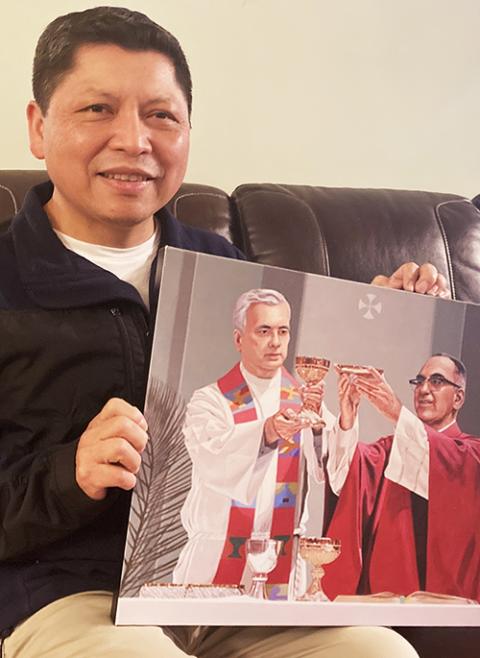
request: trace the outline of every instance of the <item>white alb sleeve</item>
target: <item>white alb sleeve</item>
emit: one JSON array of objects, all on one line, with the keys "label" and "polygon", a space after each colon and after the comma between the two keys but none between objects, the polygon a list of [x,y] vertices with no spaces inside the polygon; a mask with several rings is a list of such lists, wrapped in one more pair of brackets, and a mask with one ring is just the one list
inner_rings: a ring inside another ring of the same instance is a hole
[{"label": "white alb sleeve", "polygon": [[209,487],[215,491],[249,505],[255,496],[271,461],[277,455],[275,450],[263,456],[259,456],[263,433],[264,420],[255,420],[234,425],[232,414],[223,396],[215,385],[195,391],[188,406],[183,430],[186,444],[196,475]]},{"label": "white alb sleeve", "polygon": [[429,460],[429,445],[427,432],[422,421],[406,408],[402,407],[401,412],[395,430],[393,443],[388,463],[385,472],[385,477],[419,495],[428,500]]},{"label": "white alb sleeve", "polygon": [[358,417],[350,430],[342,430],[337,419],[333,427],[328,434],[328,449],[327,470],[329,478],[330,487],[337,496],[340,494],[348,474],[348,473],[358,441]]}]

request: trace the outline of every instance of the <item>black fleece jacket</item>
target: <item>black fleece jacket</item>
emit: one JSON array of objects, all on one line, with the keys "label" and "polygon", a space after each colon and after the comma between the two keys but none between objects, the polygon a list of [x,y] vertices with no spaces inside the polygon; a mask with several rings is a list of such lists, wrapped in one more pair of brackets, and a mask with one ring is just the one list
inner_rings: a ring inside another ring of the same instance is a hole
[{"label": "black fleece jacket", "polygon": [[[54,600],[77,592],[98,589],[113,590],[118,585],[129,506],[129,493],[114,489],[100,502],[89,499],[76,484],[74,470],[77,441],[89,422],[111,397],[121,397],[143,409],[152,328],[149,314],[135,288],[64,247],[52,230],[43,208],[53,192],[50,182],[31,189],[20,212],[0,240],[0,634],[7,635],[18,622]],[[244,258],[238,250],[216,234],[182,225],[164,208],[156,215],[161,231],[161,244],[234,258]]]}]

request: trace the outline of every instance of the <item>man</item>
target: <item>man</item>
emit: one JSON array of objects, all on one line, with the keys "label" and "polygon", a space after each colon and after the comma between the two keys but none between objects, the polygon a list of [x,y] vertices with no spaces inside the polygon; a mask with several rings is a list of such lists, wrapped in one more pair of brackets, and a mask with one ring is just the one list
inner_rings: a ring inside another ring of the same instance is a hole
[{"label": "man", "polygon": [[[332,446],[328,473],[336,475],[336,489],[339,499],[328,530],[342,539],[341,567],[332,566],[325,580],[330,593],[361,593],[385,591],[407,594],[421,589],[480,600],[480,551],[471,548],[479,543],[480,535],[476,521],[480,507],[480,440],[461,432],[456,420],[465,398],[466,370],[460,361],[447,354],[436,354],[427,360],[411,383],[414,387],[415,415],[404,407],[382,375],[372,367],[369,374],[350,380],[342,374],[339,384],[341,410],[339,423],[344,432],[337,437],[340,445]],[[353,429],[360,396],[364,396],[381,413],[395,424],[395,433],[372,444],[357,444],[357,432]]]},{"label": "man", "polygon": [[[0,623],[3,655],[9,658],[84,656],[183,656],[158,628],[116,628],[110,623],[111,594],[118,584],[130,495],[148,436],[145,419],[139,410],[143,405],[152,317],[146,305],[155,305],[154,266],[157,248],[166,244],[240,259],[241,254],[219,237],[180,225],[164,207],[182,182],[187,162],[190,126],[191,84],[188,66],[177,39],[141,14],[118,8],[100,7],[58,18],[47,27],[37,45],[33,73],[34,99],[27,108],[31,151],[45,163],[52,182],[32,189],[8,232],[0,238],[0,440],[0,560]],[[386,629],[211,629],[201,643],[199,633],[190,636],[189,648],[200,656],[237,656],[239,646],[244,656],[327,655],[332,658],[349,653],[370,657],[414,655],[410,647]],[[422,270],[416,266],[404,275],[416,288],[424,283],[434,295],[440,278],[429,265]]]},{"label": "man", "polygon": [[[305,456],[310,477],[319,482],[323,481],[323,474],[316,455],[309,423],[299,415],[302,402],[310,401],[320,412],[324,389],[321,385],[306,387],[300,396],[297,382],[283,367],[289,345],[291,309],[285,297],[276,290],[254,289],[242,294],[236,302],[234,313],[234,341],[241,361],[216,382],[195,391],[188,406],[184,430],[186,444],[193,464],[192,485],[182,511],[182,520],[189,538],[180,556],[173,575],[174,583],[244,584],[251,576],[246,565],[246,541],[252,536],[271,537],[283,542],[276,567],[269,576],[272,598],[294,597],[294,572],[292,563],[293,533],[299,520],[294,517],[302,502],[296,499],[300,483],[301,453]],[[325,408],[322,415],[329,429],[333,424],[334,417]]]}]

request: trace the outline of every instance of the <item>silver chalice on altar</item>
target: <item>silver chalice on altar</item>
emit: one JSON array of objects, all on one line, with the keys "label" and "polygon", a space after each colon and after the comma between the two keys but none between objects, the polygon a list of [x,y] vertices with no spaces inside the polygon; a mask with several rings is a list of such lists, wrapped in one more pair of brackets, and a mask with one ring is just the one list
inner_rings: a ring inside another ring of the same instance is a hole
[{"label": "silver chalice on altar", "polygon": [[[299,377],[305,382],[306,386],[318,384],[324,379],[330,367],[330,361],[324,358],[308,356],[297,356],[295,359],[295,370]],[[320,415],[320,405],[312,401],[305,401],[298,416],[308,421],[311,426],[317,426],[324,423]]]},{"label": "silver chalice on altar", "polygon": [[268,538],[252,538],[246,541],[247,564],[252,572],[252,582],[247,594],[251,597],[262,600],[267,600],[266,583],[268,575],[275,567],[277,563],[277,559],[282,547],[282,541],[272,539]]},{"label": "silver chalice on altar", "polygon": [[299,548],[300,556],[310,564],[311,568],[310,578],[311,582],[305,594],[298,599],[301,601],[330,601],[322,589],[321,581],[325,571],[323,567],[337,559],[341,551],[341,544],[340,540],[326,537],[300,537],[299,542]]}]

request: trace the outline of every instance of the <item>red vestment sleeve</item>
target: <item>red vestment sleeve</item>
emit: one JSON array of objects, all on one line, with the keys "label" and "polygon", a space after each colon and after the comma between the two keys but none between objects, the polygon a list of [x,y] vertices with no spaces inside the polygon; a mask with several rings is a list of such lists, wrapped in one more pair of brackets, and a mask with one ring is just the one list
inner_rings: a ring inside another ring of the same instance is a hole
[{"label": "red vestment sleeve", "polygon": [[[342,544],[341,553],[338,559],[328,566],[322,584],[327,595],[332,599],[339,594],[367,593],[371,590],[362,577],[370,561],[372,541],[374,539],[381,512],[384,507],[383,500],[387,492],[385,483],[392,484],[384,479],[384,471],[389,457],[393,436],[383,438],[372,444],[359,443],[353,457],[349,472],[326,532],[329,537],[341,539]],[[395,514],[388,519],[396,526]]]}]

